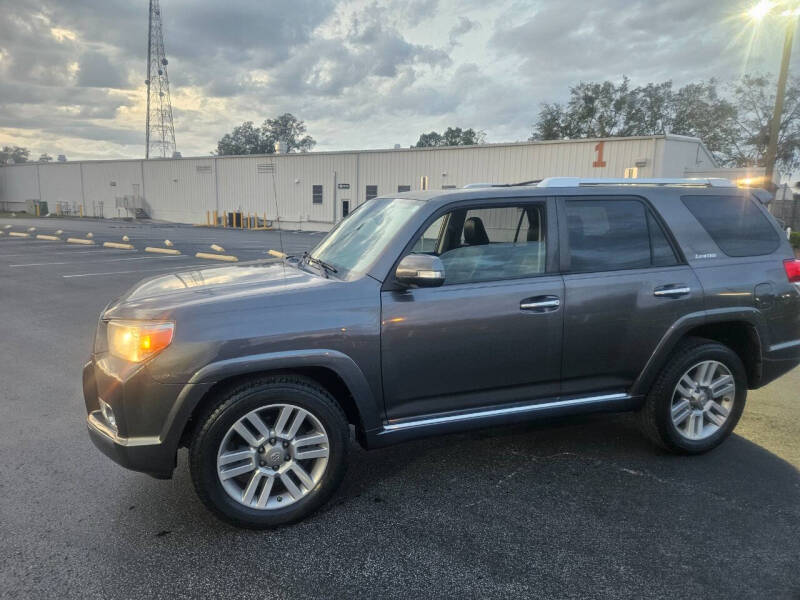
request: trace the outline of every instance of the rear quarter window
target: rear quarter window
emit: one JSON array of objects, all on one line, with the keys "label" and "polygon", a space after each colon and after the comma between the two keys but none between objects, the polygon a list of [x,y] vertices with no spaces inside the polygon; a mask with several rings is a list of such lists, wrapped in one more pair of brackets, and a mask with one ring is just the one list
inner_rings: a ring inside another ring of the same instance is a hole
[{"label": "rear quarter window", "polygon": [[734,257],[753,256],[770,254],[778,248],[780,242],[777,232],[752,199],[744,196],[684,196],[681,200],[718,246],[726,255]]}]

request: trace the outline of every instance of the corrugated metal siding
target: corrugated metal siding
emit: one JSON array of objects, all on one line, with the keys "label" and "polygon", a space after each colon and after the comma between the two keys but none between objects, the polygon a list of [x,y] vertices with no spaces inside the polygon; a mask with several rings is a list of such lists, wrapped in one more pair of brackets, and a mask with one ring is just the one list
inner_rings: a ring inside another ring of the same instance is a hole
[{"label": "corrugated metal siding", "polygon": [[216,207],[214,159],[199,159],[143,161],[142,166],[144,173],[144,191],[145,208],[153,219],[191,223],[205,223],[208,211],[213,211]]},{"label": "corrugated metal siding", "polygon": [[4,196],[3,200],[11,205],[19,205],[29,200],[39,200],[39,195],[37,169],[37,165],[28,165],[18,166],[2,167],[5,173]]},{"label": "corrugated metal siding", "polygon": [[[623,177],[625,169],[643,161],[638,177],[668,176],[679,177],[696,164],[697,157],[711,160],[698,140],[657,136],[652,137],[488,145],[479,147],[346,152],[138,161],[106,161],[78,163],[82,171],[84,212],[88,215],[119,216],[114,199],[139,194],[152,218],[189,223],[205,223],[207,211],[251,213],[275,221],[277,214],[286,226],[325,230],[342,215],[342,201],[347,200],[352,210],[365,201],[367,185],[375,185],[379,195],[394,195],[401,184],[419,190],[421,177],[427,176],[429,190],[478,182],[496,183],[524,181],[552,176]],[[35,165],[3,167],[5,183],[0,199],[13,202],[40,197]],[[62,197],[76,200],[79,194],[74,162],[68,165],[41,165],[41,179],[46,199]],[[323,185],[323,203],[312,203],[312,186]],[[593,166],[598,159],[598,144],[602,144],[604,166]]]},{"label": "corrugated metal siding", "polygon": [[55,163],[39,166],[39,176],[41,200],[46,201],[50,212],[55,214],[59,205],[62,212],[72,211],[78,212],[78,208],[82,203],[81,164],[63,164]]},{"label": "corrugated metal siding", "polygon": [[103,161],[101,162],[85,162],[81,163],[83,174],[84,198],[84,214],[91,216],[115,217],[126,215],[116,209],[116,198],[135,194],[138,185],[139,194],[142,194],[142,172],[141,161]]}]

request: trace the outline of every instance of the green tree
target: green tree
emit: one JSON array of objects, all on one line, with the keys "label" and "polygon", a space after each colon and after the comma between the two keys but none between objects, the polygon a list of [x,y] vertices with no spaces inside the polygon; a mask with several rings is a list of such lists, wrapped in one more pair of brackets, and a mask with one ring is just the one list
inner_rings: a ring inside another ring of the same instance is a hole
[{"label": "green tree", "polygon": [[282,141],[286,143],[288,152],[300,151],[305,152],[311,150],[316,143],[312,137],[306,134],[306,127],[303,121],[299,120],[291,114],[287,113],[273,119],[266,119],[260,127],[256,127],[252,121],[246,121],[242,125],[235,127],[231,133],[226,134],[218,141],[216,153],[222,155],[269,154],[275,152],[275,142]]},{"label": "green tree", "polygon": [[7,164],[9,160],[13,160],[16,163],[20,163],[27,162],[30,154],[29,150],[25,148],[17,146],[3,146],[0,150],[0,165]]},{"label": "green tree", "polygon": [[[716,79],[688,84],[675,90],[671,81],[632,87],[627,77],[619,84],[607,81],[602,83],[582,82],[570,88],[570,97],[566,104],[542,103],[530,140],[541,140],[646,135],[670,133],[697,137],[703,140],[720,164],[728,166],[763,166],[769,132],[769,122],[774,102],[774,82],[770,76],[748,76],[726,87],[723,93]],[[790,173],[800,168],[800,79],[795,78],[788,85],[778,144],[777,167],[782,174]]]},{"label": "green tree", "polygon": [[[762,75],[744,77],[732,86],[732,92],[737,109],[736,122],[738,129],[738,135],[729,159],[730,163],[736,166],[763,166],[769,137],[769,125],[775,101],[775,82],[771,77]],[[781,174],[789,174],[800,169],[800,78],[796,77],[790,80],[787,86],[782,117],[779,128],[776,167]]]},{"label": "green tree", "polygon": [[265,136],[276,142],[284,141],[287,145],[287,152],[296,152],[294,151],[306,152],[312,149],[316,145],[316,141],[310,136],[306,134],[306,127],[303,121],[298,119],[288,112],[274,119],[269,119],[264,122],[261,129]]},{"label": "green tree", "polygon": [[414,147],[432,147],[479,145],[485,142],[485,132],[471,128],[467,129],[448,127],[444,134],[440,134],[435,131],[421,134],[419,140]]}]

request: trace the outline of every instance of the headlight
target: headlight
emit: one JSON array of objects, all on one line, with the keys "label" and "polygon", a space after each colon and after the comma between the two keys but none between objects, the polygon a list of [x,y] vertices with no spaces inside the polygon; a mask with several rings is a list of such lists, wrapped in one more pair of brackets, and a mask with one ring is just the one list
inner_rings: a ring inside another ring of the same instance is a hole
[{"label": "headlight", "polygon": [[174,330],[174,323],[166,322],[122,321],[110,320],[107,328],[108,336],[108,349],[111,354],[132,362],[140,362],[152,356],[166,348],[172,341]]}]

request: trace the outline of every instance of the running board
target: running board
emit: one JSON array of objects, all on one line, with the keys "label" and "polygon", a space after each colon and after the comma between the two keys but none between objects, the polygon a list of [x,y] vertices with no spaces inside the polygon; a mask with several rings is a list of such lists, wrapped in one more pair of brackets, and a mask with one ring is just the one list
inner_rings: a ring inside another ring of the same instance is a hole
[{"label": "running board", "polygon": [[601,395],[581,397],[479,410],[471,412],[464,412],[391,421],[383,425],[382,429],[367,434],[366,442],[368,447],[379,447],[417,438],[443,433],[462,431],[484,427],[503,425],[543,418],[582,414],[595,412],[628,410],[634,408],[639,397],[635,397],[625,393],[611,393]]}]

